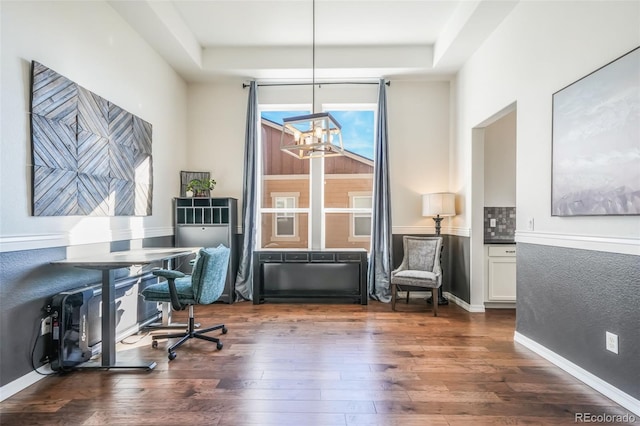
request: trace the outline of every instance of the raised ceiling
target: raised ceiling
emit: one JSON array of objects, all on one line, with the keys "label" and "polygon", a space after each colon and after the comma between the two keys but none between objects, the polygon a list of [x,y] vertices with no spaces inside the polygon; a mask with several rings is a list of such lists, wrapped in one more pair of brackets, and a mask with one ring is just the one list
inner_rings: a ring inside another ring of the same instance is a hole
[{"label": "raised ceiling", "polygon": [[[115,0],[108,3],[188,82],[213,81],[223,79],[258,79],[262,81],[283,81],[310,80],[313,61],[313,0]],[[518,0],[315,0],[315,64],[317,80],[367,80],[381,78],[443,78],[454,74],[511,11]]]}]

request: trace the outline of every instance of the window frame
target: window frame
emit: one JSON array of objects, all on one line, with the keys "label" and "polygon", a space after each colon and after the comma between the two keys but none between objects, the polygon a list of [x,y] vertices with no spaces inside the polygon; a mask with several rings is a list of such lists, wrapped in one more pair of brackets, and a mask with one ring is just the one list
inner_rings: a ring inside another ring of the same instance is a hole
[{"label": "window frame", "polygon": [[[369,193],[349,193],[350,205],[355,209],[359,211],[352,212],[350,224],[351,222],[350,236],[355,240],[361,240],[371,238],[371,228],[369,228],[369,233],[364,235],[360,234],[356,234],[356,219],[361,218],[368,218],[370,222],[372,218],[373,200],[373,192]],[[356,203],[356,199],[369,199],[369,203],[371,206],[368,213],[364,213],[360,212],[359,209],[365,209],[364,207],[360,208],[359,207],[355,207]]]},{"label": "window frame", "polygon": [[[272,205],[274,210],[272,222],[272,235],[271,237],[272,241],[300,241],[298,222],[296,213],[298,202],[300,196],[300,192],[271,192]],[[278,217],[283,217],[292,218],[293,222],[293,234],[289,235],[281,234],[278,231]],[[278,199],[293,200],[293,206],[281,208],[276,206]]]}]

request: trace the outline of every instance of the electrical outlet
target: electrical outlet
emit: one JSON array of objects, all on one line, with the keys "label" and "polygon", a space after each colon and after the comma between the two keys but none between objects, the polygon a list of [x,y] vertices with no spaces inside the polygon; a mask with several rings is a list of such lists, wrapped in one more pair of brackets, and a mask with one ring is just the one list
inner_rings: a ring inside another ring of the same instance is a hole
[{"label": "electrical outlet", "polygon": [[490,221],[490,227],[496,227],[496,220],[495,218],[491,218]]},{"label": "electrical outlet", "polygon": [[49,317],[44,318],[41,323],[41,335],[45,335],[49,333],[51,333],[51,326],[52,320],[51,316],[47,316]]},{"label": "electrical outlet", "polygon": [[534,231],[534,218],[529,218],[527,222],[527,230],[530,231]]},{"label": "electrical outlet", "polygon": [[618,354],[618,335],[611,333],[607,331],[606,334],[606,349],[616,354]]}]

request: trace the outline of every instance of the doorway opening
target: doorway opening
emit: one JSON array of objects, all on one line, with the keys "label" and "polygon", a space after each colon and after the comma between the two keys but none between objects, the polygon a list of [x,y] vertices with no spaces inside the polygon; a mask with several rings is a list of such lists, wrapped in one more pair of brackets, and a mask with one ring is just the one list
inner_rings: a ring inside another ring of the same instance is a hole
[{"label": "doorway opening", "polygon": [[472,199],[471,270],[471,300],[473,305],[489,308],[516,308],[516,249],[515,240],[516,218],[516,163],[517,129],[517,106],[514,102],[482,122],[472,129],[472,180],[473,184]]}]

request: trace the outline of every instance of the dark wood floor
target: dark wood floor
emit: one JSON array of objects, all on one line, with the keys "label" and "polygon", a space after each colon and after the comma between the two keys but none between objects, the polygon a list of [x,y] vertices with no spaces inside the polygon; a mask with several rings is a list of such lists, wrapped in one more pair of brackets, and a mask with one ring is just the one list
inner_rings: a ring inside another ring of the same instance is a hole
[{"label": "dark wood floor", "polygon": [[[623,414],[627,411],[538,356],[513,342],[515,315],[513,310],[492,310],[482,314],[470,314],[454,305],[440,307],[440,317],[433,317],[416,298],[408,306],[399,302],[398,312],[390,312],[390,305],[373,302],[369,305],[269,304],[257,306],[245,302],[232,305],[197,306],[196,317],[205,325],[224,322],[230,331],[223,336],[224,348],[218,352],[210,342],[193,340],[177,350],[178,357],[169,363],[162,340],[158,349],[152,349],[148,335],[137,344],[119,345],[118,360],[149,358],[159,363],[152,372],[81,371],[48,377],[0,404],[0,425],[297,425],[393,425],[412,426],[437,425],[574,424],[575,413]],[[131,343],[141,335],[126,339]]]}]

